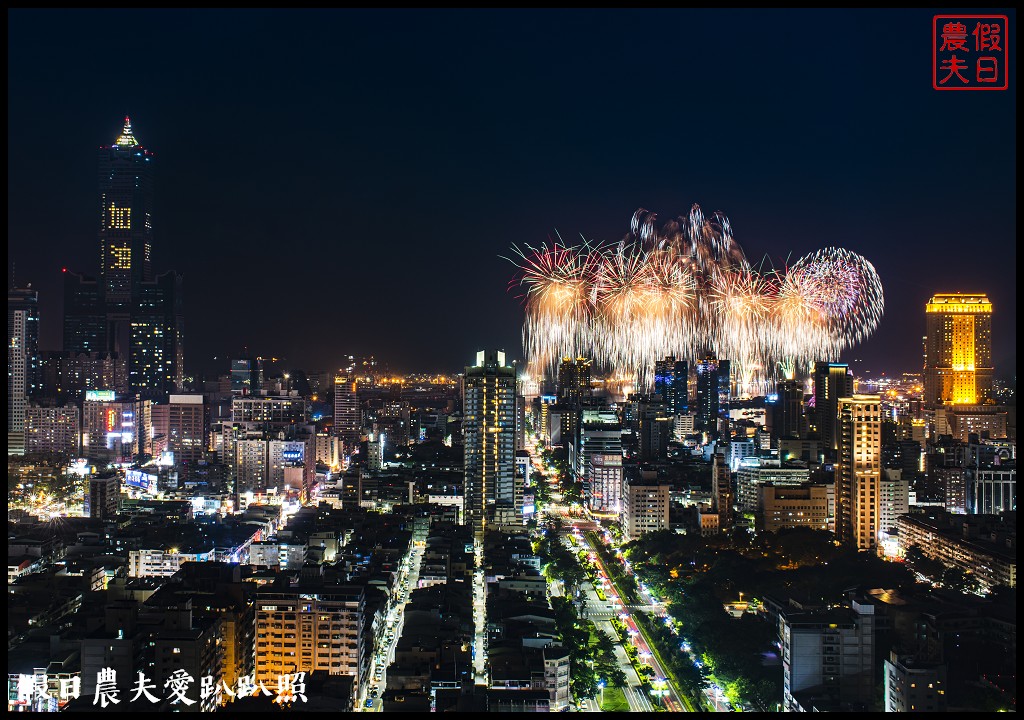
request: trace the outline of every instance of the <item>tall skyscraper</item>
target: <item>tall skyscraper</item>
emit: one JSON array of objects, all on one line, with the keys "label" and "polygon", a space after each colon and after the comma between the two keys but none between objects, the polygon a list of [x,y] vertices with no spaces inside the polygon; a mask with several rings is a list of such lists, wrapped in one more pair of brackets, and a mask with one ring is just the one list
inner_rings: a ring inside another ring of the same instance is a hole
[{"label": "tall skyscraper", "polygon": [[813,380],[814,386],[815,414],[817,429],[825,454],[834,454],[838,447],[837,423],[838,419],[838,398],[853,396],[853,377],[847,364],[816,362]]},{"label": "tall skyscraper", "polygon": [[106,309],[104,298],[103,285],[95,278],[85,276],[65,269],[63,272],[64,288],[63,348],[66,352],[107,354],[106,327]]},{"label": "tall skyscraper", "polygon": [[207,410],[202,394],[171,394],[167,404],[154,405],[152,411],[154,435],[164,435],[167,450],[174,453],[174,460],[182,476],[190,478],[203,456],[207,443]]},{"label": "tall skyscraper", "polygon": [[931,406],[946,404],[982,404],[992,398],[992,338],[991,327],[992,305],[985,294],[935,294],[926,305],[925,365],[924,370],[924,401]]},{"label": "tall skyscraper", "polygon": [[112,145],[99,147],[98,161],[100,276],[99,281],[64,270],[64,350],[79,353],[111,353],[126,361],[129,391],[150,399],[161,398],[181,389],[183,381],[183,320],[180,276],[172,271],[154,278],[151,259],[152,251],[154,191],[153,154],[138,143],[126,116],[123,129]]},{"label": "tall skyscraper", "polygon": [[794,378],[777,381],[775,397],[771,402],[772,432],[774,438],[799,438],[803,436],[804,427],[803,408],[804,393],[802,383]]},{"label": "tall skyscraper", "polygon": [[41,361],[38,343],[39,314],[38,309],[38,293],[30,288],[10,288],[8,292],[8,453],[19,455],[25,453],[25,419],[29,396],[38,393],[41,383]]},{"label": "tall skyscraper", "polygon": [[99,236],[103,285],[108,311],[112,314],[129,314],[134,286],[141,282],[152,280],[151,254],[152,250],[153,172],[153,154],[141,146],[133,135],[130,119],[126,116],[123,131],[111,146],[101,146],[98,152],[100,217]]},{"label": "tall skyscraper", "polygon": [[576,358],[564,357],[559,367],[557,392],[559,402],[580,405],[584,398],[589,398],[591,394],[591,360],[582,357]]},{"label": "tall skyscraper", "polygon": [[[581,357],[575,358],[563,357],[558,373],[557,391],[558,401],[562,411],[560,432],[562,445],[570,449],[578,443],[579,438],[582,407],[591,399],[591,360]],[[572,470],[575,474],[575,465],[571,463]]]},{"label": "tall skyscraper", "polygon": [[168,394],[183,386],[183,350],[182,277],[173,271],[168,271],[154,279],[141,281],[135,285],[135,298],[132,305],[129,353],[129,386],[132,391],[141,393],[145,397],[157,397]]},{"label": "tall skyscraper", "polygon": [[361,422],[357,379],[354,375],[340,374],[335,377],[334,386],[334,434],[342,440],[345,446],[345,454],[351,453],[359,443],[361,434]]},{"label": "tall skyscraper", "polygon": [[464,410],[463,428],[465,439],[464,474],[465,510],[468,522],[472,525],[475,539],[481,543],[485,529],[498,503],[514,503],[514,496],[504,497],[500,496],[514,491],[515,435],[515,406],[516,380],[514,368],[506,364],[505,353],[500,351],[477,352],[476,364],[465,369],[463,406]]},{"label": "tall skyscraper", "polygon": [[838,453],[835,468],[836,519],[836,538],[841,543],[855,546],[858,550],[873,550],[877,548],[881,517],[881,438],[882,416],[881,399],[879,395],[858,395],[838,398]]},{"label": "tall skyscraper", "polygon": [[677,361],[672,355],[655,362],[654,389],[655,394],[661,395],[668,412],[674,415],[687,413],[689,403],[687,382],[688,378],[688,363],[681,360]]},{"label": "tall skyscraper", "polygon": [[720,405],[720,382],[719,361],[713,356],[709,354],[701,361],[697,363],[696,368],[697,381],[696,386],[696,406],[695,429],[708,433],[713,437],[718,437],[718,420]]}]

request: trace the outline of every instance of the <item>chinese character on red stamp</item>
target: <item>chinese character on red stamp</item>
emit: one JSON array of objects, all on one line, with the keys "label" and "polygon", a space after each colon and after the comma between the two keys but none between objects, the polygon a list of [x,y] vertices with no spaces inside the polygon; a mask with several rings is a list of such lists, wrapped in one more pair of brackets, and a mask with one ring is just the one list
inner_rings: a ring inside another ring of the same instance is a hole
[{"label": "chinese character on red stamp", "polygon": [[937,90],[1006,90],[1008,86],[1008,17],[1004,15],[935,15],[933,19],[933,87]]}]

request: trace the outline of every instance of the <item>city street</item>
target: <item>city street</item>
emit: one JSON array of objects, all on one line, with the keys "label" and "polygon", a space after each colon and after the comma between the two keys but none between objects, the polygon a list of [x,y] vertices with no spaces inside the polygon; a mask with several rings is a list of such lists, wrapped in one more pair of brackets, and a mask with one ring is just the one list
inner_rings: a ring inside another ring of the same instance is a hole
[{"label": "city street", "polygon": [[[394,592],[398,593],[398,598],[389,612],[382,637],[378,638],[372,655],[370,669],[370,683],[359,692],[357,709],[367,711],[380,711],[380,698],[387,686],[387,669],[394,657],[395,648],[404,628],[404,611],[411,593],[418,581],[424,546],[416,543],[414,539],[413,548],[400,568]],[[379,695],[376,699],[372,697],[374,690]]]}]

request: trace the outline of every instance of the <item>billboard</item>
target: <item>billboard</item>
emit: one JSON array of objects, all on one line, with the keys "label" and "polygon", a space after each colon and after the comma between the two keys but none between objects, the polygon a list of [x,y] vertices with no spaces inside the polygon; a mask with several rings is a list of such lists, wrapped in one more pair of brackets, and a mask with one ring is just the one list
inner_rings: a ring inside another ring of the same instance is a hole
[{"label": "billboard", "polygon": [[130,469],[126,471],[125,480],[127,486],[139,489],[145,492],[151,492],[156,489],[157,481],[157,476],[152,475],[139,470],[134,470]]},{"label": "billboard", "polygon": [[85,401],[112,402],[116,400],[116,393],[112,390],[86,390],[85,395]]}]

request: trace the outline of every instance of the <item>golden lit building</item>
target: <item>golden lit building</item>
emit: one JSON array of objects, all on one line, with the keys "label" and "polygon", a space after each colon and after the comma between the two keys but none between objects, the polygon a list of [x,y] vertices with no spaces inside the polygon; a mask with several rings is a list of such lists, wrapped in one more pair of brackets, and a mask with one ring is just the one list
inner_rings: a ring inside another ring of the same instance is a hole
[{"label": "golden lit building", "polygon": [[838,450],[835,468],[836,522],[836,536],[840,543],[854,545],[860,550],[876,550],[880,518],[881,439],[882,413],[880,395],[855,395],[838,398]]},{"label": "golden lit building", "polygon": [[930,405],[953,404],[983,404],[992,398],[992,354],[991,325],[992,305],[986,295],[951,293],[934,295],[926,305],[925,367],[924,372],[924,401]]}]

